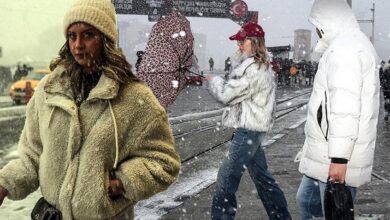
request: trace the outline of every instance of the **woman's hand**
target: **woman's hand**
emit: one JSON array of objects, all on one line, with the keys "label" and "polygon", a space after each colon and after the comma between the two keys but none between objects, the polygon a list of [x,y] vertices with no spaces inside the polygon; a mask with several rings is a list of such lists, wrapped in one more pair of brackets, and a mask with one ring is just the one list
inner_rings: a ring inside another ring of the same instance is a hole
[{"label": "woman's hand", "polygon": [[1,186],[0,187],[0,207],[2,204],[4,199],[8,194],[8,190]]},{"label": "woman's hand", "polygon": [[121,180],[119,179],[110,179],[109,182],[108,192],[109,196],[112,200],[115,200],[121,196],[122,196],[125,191]]},{"label": "woman's hand", "polygon": [[330,181],[335,182],[337,182],[344,183],[347,169],[347,164],[345,164],[331,163],[329,169],[329,173]]}]

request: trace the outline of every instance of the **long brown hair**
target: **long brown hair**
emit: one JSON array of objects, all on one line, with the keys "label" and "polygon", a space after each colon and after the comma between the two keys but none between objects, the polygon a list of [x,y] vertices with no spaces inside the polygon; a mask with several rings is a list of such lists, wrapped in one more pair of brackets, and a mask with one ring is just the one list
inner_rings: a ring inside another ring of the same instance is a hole
[{"label": "long brown hair", "polygon": [[[102,62],[100,66],[98,71],[102,71],[106,76],[122,84],[133,82],[140,80],[131,72],[131,65],[127,61],[122,51],[118,48],[115,45],[109,38],[102,34],[103,38],[103,47]],[[71,53],[67,39],[65,43],[62,47],[59,52],[59,57],[51,61],[50,66],[50,70],[53,71],[56,67],[61,65],[65,67],[67,71],[66,72],[70,77],[73,91],[80,91],[80,83],[82,75],[82,66],[78,64]]]},{"label": "long brown hair", "polygon": [[251,41],[252,51],[254,56],[255,62],[259,65],[259,69],[263,64],[268,69],[270,64],[268,59],[268,55],[265,44],[265,38],[263,37],[246,37]]}]

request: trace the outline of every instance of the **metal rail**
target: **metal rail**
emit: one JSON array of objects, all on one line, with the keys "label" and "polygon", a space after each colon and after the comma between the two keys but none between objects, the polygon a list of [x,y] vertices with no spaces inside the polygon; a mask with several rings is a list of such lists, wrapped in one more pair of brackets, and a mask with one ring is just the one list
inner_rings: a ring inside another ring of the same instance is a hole
[{"label": "metal rail", "polygon": [[[204,132],[208,131],[212,129],[215,129],[219,126],[215,124],[211,125],[208,125],[201,127],[196,128],[189,131],[174,135],[175,138],[182,138],[188,135],[192,135],[196,133],[198,134]],[[212,150],[223,146],[231,140],[227,140],[225,141],[217,144],[200,152],[185,159],[180,162],[184,163],[187,162],[193,159],[195,159],[199,156],[204,154]],[[292,106],[285,108],[284,108],[276,112],[279,112],[287,110],[289,110],[277,116],[276,115],[276,119],[280,118],[299,109],[301,107],[307,104],[307,102],[306,102],[296,105]],[[305,94],[301,94],[293,98],[289,98],[285,101],[287,101],[301,96]],[[219,115],[214,115],[211,117],[202,118],[205,119],[210,118],[218,116]],[[279,102],[282,103],[284,102]]]},{"label": "metal rail", "polygon": [[[214,124],[212,125],[208,125],[200,127],[198,127],[187,132],[179,133],[174,135],[175,138],[179,138],[182,137],[195,133],[197,133],[210,130],[215,128],[219,126]],[[277,110],[276,113],[287,110],[290,110],[276,116],[276,119],[278,119],[292,112],[297,110],[308,103],[308,101],[306,102],[304,102],[297,105],[291,106]],[[222,115],[220,114],[216,115],[212,115],[211,117],[206,117],[202,118],[203,120],[215,117]],[[302,96],[303,94],[299,95],[294,97],[295,98],[290,98],[287,100],[285,101],[291,100],[298,97]],[[198,120],[200,120],[201,119],[197,119],[193,120],[185,121],[188,122]]]},{"label": "metal rail", "polygon": [[372,172],[372,176],[380,180],[385,181],[385,182],[390,184],[390,180],[382,176],[375,172]]},{"label": "metal rail", "polygon": [[276,104],[280,104],[291,100],[304,95],[310,94],[312,91],[308,91],[310,92],[306,92],[295,96],[291,97],[281,100],[277,101]]}]

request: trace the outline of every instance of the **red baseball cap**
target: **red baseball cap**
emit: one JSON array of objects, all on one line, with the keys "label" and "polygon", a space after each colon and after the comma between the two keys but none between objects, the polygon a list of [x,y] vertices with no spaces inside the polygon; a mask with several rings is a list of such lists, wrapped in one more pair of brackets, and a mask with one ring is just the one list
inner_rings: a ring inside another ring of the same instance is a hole
[{"label": "red baseball cap", "polygon": [[260,25],[259,25],[255,23],[251,22],[242,26],[242,28],[234,35],[228,38],[231,40],[243,41],[246,37],[264,37],[265,35],[265,33]]}]

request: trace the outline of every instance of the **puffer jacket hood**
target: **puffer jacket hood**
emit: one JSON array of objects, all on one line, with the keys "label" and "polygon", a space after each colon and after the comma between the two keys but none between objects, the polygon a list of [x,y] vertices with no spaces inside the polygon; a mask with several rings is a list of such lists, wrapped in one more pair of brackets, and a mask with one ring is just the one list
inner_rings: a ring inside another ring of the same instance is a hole
[{"label": "puffer jacket hood", "polygon": [[310,15],[309,20],[312,24],[322,32],[322,38],[318,42],[315,51],[319,52],[323,52],[337,35],[342,32],[346,31],[359,30],[359,25],[354,15],[352,10],[349,6],[345,0],[316,0],[313,4]]}]

